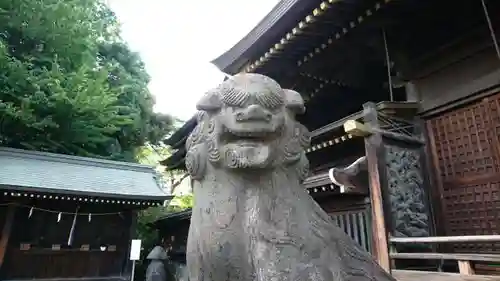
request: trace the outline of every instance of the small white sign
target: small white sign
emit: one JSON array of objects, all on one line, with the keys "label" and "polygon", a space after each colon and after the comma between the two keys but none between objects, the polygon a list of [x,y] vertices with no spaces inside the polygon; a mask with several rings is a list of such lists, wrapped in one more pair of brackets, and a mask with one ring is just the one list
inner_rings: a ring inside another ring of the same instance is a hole
[{"label": "small white sign", "polygon": [[141,240],[139,239],[133,239],[132,241],[131,239],[130,256],[130,260],[131,260],[135,261],[140,260],[141,246]]}]

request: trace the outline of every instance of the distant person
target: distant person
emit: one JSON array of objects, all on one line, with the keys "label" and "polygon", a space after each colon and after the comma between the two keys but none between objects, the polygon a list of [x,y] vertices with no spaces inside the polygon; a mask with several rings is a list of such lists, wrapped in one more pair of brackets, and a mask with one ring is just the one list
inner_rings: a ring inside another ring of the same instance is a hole
[{"label": "distant person", "polygon": [[150,261],[146,271],[146,276],[145,281],[167,281],[167,271],[166,273],[164,262],[167,258],[167,254],[165,250],[162,246],[155,246],[148,255],[146,259]]}]

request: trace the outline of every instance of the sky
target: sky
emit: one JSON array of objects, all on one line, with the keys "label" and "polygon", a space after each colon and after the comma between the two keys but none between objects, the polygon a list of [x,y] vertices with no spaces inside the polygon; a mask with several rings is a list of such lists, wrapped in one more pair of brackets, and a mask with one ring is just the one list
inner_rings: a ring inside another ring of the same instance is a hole
[{"label": "sky", "polygon": [[214,59],[230,48],[242,38],[277,4],[278,0],[177,0],[107,0],[108,4],[116,14],[122,26],[122,36],[129,44],[132,50],[140,53],[148,72],[152,77],[149,87],[150,91],[156,98],[156,111],[170,114],[182,120],[187,120],[196,112],[195,105],[198,100],[207,90],[216,86],[221,82],[224,76],[210,61]]}]

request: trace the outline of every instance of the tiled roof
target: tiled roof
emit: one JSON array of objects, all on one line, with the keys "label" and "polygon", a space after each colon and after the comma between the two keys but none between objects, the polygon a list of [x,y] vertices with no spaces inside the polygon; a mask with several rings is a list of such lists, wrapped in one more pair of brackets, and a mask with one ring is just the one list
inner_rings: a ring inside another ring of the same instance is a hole
[{"label": "tiled roof", "polygon": [[150,227],[157,228],[161,228],[162,226],[166,226],[178,223],[180,221],[185,220],[189,220],[191,219],[192,209],[190,208],[185,210],[173,213],[168,214],[158,219],[152,223],[149,224]]},{"label": "tiled roof", "polygon": [[61,194],[68,194],[120,198],[126,198],[142,200],[165,200],[171,198],[160,186],[155,170],[150,166],[112,161],[64,155],[7,148],[0,148],[0,189],[17,190],[39,192],[47,192]]},{"label": "tiled roof", "polygon": [[319,2],[315,0],[280,0],[277,4],[250,32],[229,50],[212,61],[212,64],[216,65],[221,71],[231,74],[235,73],[252,57],[257,53],[267,48],[273,43],[279,39],[296,21],[310,11]]}]

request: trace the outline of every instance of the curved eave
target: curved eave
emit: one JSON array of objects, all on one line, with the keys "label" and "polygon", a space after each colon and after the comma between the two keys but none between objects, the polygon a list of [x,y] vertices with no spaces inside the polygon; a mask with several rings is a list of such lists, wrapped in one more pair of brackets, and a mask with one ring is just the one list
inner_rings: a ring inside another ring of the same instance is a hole
[{"label": "curved eave", "polygon": [[161,205],[164,201],[173,199],[174,195],[144,196],[134,196],[97,193],[66,191],[52,190],[32,188],[12,187],[3,191],[3,196],[7,197],[8,196],[12,198],[34,198],[53,201],[66,201],[81,202],[102,203],[113,204],[145,206],[157,205]]},{"label": "curved eave", "polygon": [[184,147],[187,140],[192,131],[193,131],[194,127],[190,128],[190,129],[185,131],[184,135],[178,142],[171,145],[171,149],[180,149]]},{"label": "curved eave", "polygon": [[190,208],[183,211],[178,212],[169,214],[162,217],[153,222],[148,224],[151,227],[158,229],[162,228],[163,226],[167,226],[172,225],[184,220],[189,220],[191,219],[192,209]]},{"label": "curved eave", "polygon": [[163,141],[165,145],[168,145],[175,149],[179,147],[178,146],[182,145],[182,141],[184,141],[194,128],[196,126],[197,122],[196,116],[193,116],[193,117],[184,123],[183,126],[176,131],[167,139]]},{"label": "curved eave", "polygon": [[301,18],[303,14],[314,6],[316,1],[306,0],[281,0],[259,23],[256,27],[251,30],[248,34],[229,50],[218,57],[211,62],[223,72],[233,74],[237,73],[247,62],[250,58],[254,57],[274,43],[282,34],[286,33],[295,22],[297,18]]},{"label": "curved eave", "polygon": [[166,171],[170,171],[177,170],[186,171],[185,162],[184,157],[182,160],[175,164],[167,167],[165,170]]},{"label": "curved eave", "polygon": [[299,58],[292,58],[298,67],[319,54],[330,45],[342,38],[353,29],[360,25],[364,20],[392,0],[375,1],[376,3],[360,14],[352,15],[352,19],[347,23],[339,23],[341,27],[335,28],[336,32],[318,34],[312,29],[317,23],[325,24],[324,17],[329,21],[336,21],[336,17],[330,18],[327,12],[338,9],[330,9],[338,4],[347,5],[368,4],[360,0],[347,1],[339,0],[309,1],[300,0],[283,0],[248,34],[228,51],[211,62],[222,71],[231,74],[241,71],[248,72],[255,72],[260,68],[289,49],[294,47],[296,41],[310,41],[311,37],[320,37],[324,43],[311,47]]},{"label": "curved eave", "polygon": [[173,166],[182,161],[183,162],[186,154],[186,150],[185,147],[181,147],[181,148],[171,155],[171,156],[164,160],[160,161],[160,164],[169,168],[172,166]]}]

